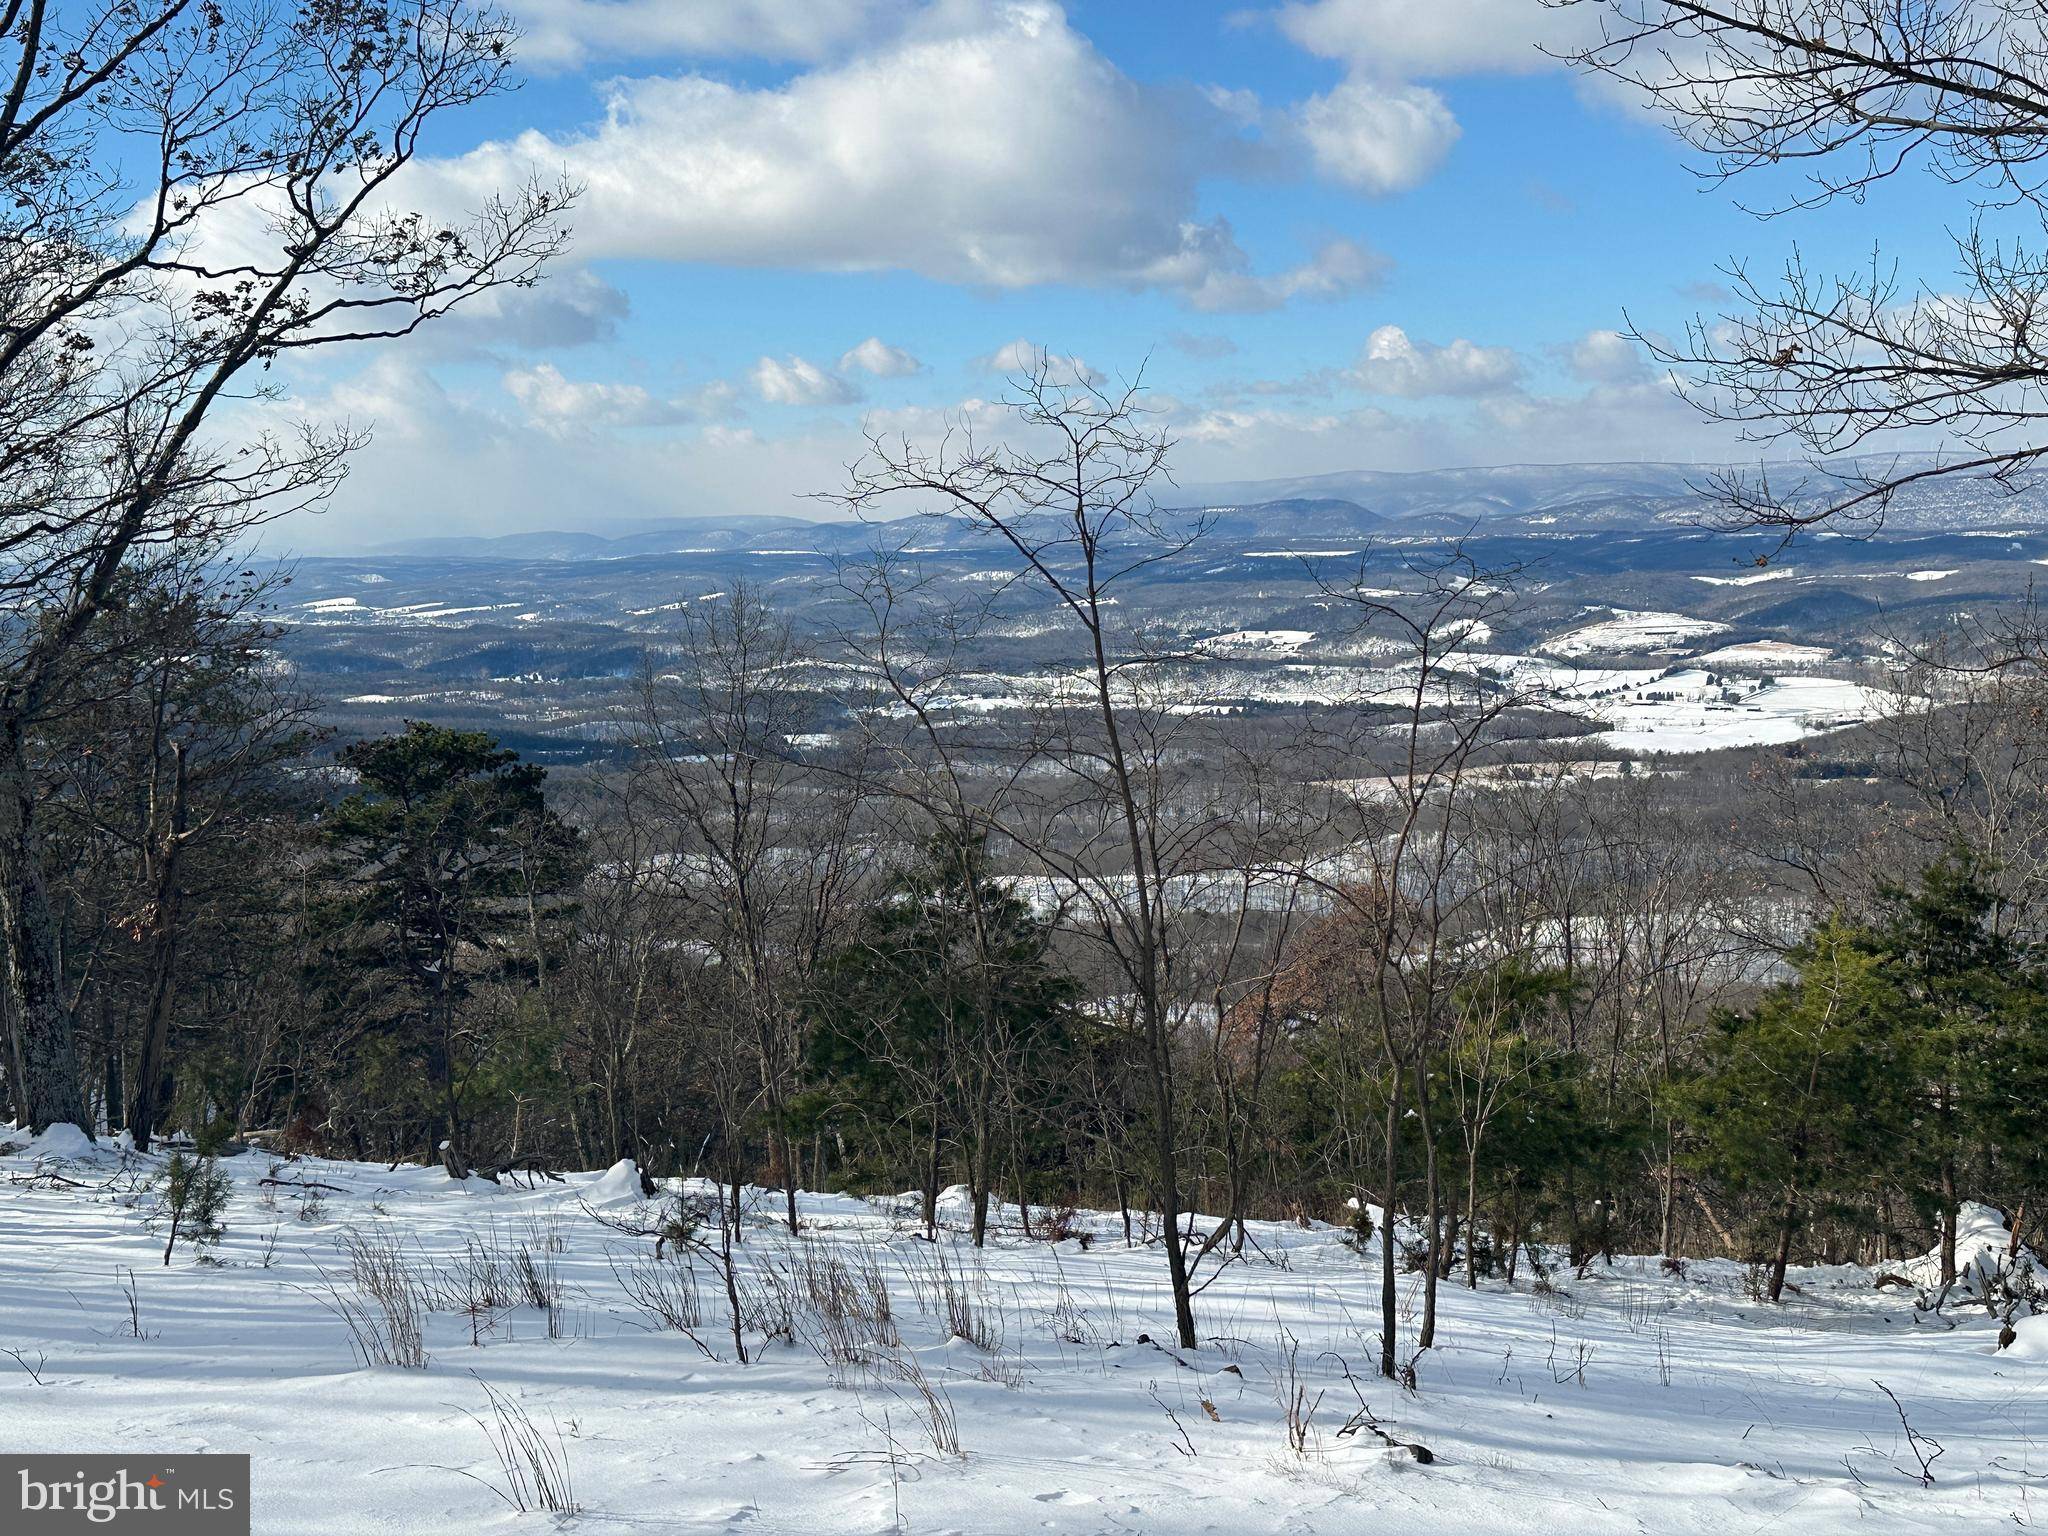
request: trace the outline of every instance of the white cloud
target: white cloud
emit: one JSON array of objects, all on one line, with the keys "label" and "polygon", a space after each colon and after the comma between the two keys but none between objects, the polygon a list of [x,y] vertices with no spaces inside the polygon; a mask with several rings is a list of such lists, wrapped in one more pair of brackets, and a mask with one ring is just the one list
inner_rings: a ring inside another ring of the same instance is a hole
[{"label": "white cloud", "polygon": [[1101,381],[1104,376],[1079,356],[1054,352],[1021,336],[974,360],[975,366],[989,372],[1011,375],[1033,373],[1042,368],[1054,379],[1091,384]]},{"label": "white cloud", "polygon": [[813,61],[862,36],[886,13],[903,8],[890,0],[511,0],[510,8],[523,30],[517,52],[521,63],[532,68],[573,68],[597,57],[742,56]]},{"label": "white cloud", "polygon": [[640,385],[567,379],[553,364],[541,363],[529,368],[509,371],[501,379],[506,390],[522,407],[528,424],[558,435],[622,427],[673,426],[701,419],[708,411],[729,403],[730,387],[716,384],[694,401],[658,398]]},{"label": "white cloud", "polygon": [[[933,279],[999,288],[1065,283],[1178,290],[1203,309],[1266,308],[1292,297],[1328,296],[1356,285],[1359,263],[1348,246],[1267,277],[1256,274],[1225,219],[1198,217],[1202,182],[1253,149],[1242,135],[1245,101],[1140,85],[1119,71],[1047,0],[943,0],[918,12],[900,32],[866,50],[761,88],[692,74],[613,81],[602,122],[577,135],[531,132],[418,168],[418,196],[430,206],[463,206],[533,175],[566,176],[586,189],[574,219],[579,258],[625,257],[829,271],[908,270]],[[1413,100],[1381,119],[1395,141],[1375,151],[1370,120],[1354,112],[1344,152],[1350,175],[1395,186],[1421,172],[1429,111]]]},{"label": "white cloud", "polygon": [[1319,170],[1331,179],[1375,195],[1397,192],[1419,184],[1435,171],[1460,135],[1460,127],[1441,97],[1427,87],[1390,83],[1355,74],[1327,93],[1309,98],[1298,110],[1298,125]]},{"label": "white cloud", "polygon": [[841,355],[838,366],[840,373],[862,371],[879,378],[894,378],[908,376],[919,372],[923,364],[906,350],[886,343],[877,336],[871,336]]},{"label": "white cloud", "polygon": [[[859,447],[836,417],[776,416],[779,430],[715,422],[606,436],[602,451],[564,452],[561,431],[538,431],[517,412],[451,394],[412,359],[392,351],[340,383],[309,387],[288,401],[250,403],[249,409],[279,430],[295,415],[377,428],[328,515],[296,520],[276,535],[281,545],[347,547],[418,534],[418,507],[435,507],[438,531],[495,533],[648,517],[784,510],[818,516],[821,506],[797,498],[843,486],[846,460]],[[1728,428],[1705,422],[1655,378],[1546,396],[1514,389],[1474,399],[1386,409],[1308,402],[1295,411],[1264,403],[1179,404],[1158,396],[1164,424],[1179,442],[1172,465],[1180,483],[1300,476],[1359,468],[1420,469],[1466,464],[1591,461],[1627,457],[1715,462],[1753,455]],[[926,443],[963,420],[987,441],[999,439],[1011,417],[992,399],[968,399],[949,408],[902,406],[876,412],[875,427]],[[573,400],[591,417],[604,396],[534,384],[528,391],[573,416]]]},{"label": "white cloud", "polygon": [[1561,67],[1554,55],[1599,42],[1601,6],[1591,3],[1560,7],[1533,0],[1292,0],[1263,15],[1304,51],[1342,63],[1347,77],[1329,92],[1309,98],[1294,111],[1296,125],[1322,175],[1374,194],[1404,190],[1432,175],[1461,133],[1444,98],[1417,81],[1481,73],[1523,73]]},{"label": "white cloud", "polygon": [[1348,378],[1369,392],[1409,398],[1491,394],[1512,388],[1521,374],[1521,363],[1511,348],[1480,346],[1461,338],[1443,346],[1411,339],[1400,326],[1386,325],[1374,330]]},{"label": "white cloud", "polygon": [[1311,0],[1291,0],[1275,14],[1280,31],[1303,49],[1322,57],[1343,60],[1351,69],[1389,79],[1429,78],[1476,72],[1529,72],[1556,66],[1543,48],[1564,49],[1598,38],[1598,6],[1587,5],[1558,9],[1534,0]]},{"label": "white cloud", "polygon": [[612,340],[631,311],[628,295],[585,268],[570,267],[551,271],[534,288],[506,287],[482,292],[420,332],[418,343],[441,355],[486,351],[507,345],[536,350],[587,345]]},{"label": "white cloud", "polygon": [[1646,379],[1651,372],[1638,343],[1611,329],[1594,329],[1571,345],[1568,361],[1574,375],[1587,382],[1618,384]]},{"label": "white cloud", "polygon": [[778,405],[809,406],[846,404],[858,399],[861,393],[853,385],[804,358],[793,355],[781,360],[764,356],[757,361],[750,375],[756,391],[764,401]]},{"label": "white cloud", "polygon": [[1153,275],[1164,286],[1178,288],[1191,308],[1207,313],[1271,311],[1295,299],[1331,301],[1374,286],[1392,265],[1385,256],[1347,238],[1327,241],[1307,263],[1277,273],[1255,274],[1226,220],[1219,219],[1209,226],[1186,226],[1184,251],[1154,266]]}]

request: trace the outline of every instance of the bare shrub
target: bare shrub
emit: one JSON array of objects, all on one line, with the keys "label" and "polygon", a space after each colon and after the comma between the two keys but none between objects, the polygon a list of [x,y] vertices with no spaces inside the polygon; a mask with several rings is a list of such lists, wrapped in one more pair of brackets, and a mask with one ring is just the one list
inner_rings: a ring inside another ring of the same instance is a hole
[{"label": "bare shrub", "polygon": [[563,1295],[563,1286],[556,1264],[553,1250],[528,1241],[514,1245],[509,1254],[511,1281],[525,1304],[546,1314],[552,1314],[559,1310]]},{"label": "bare shrub", "polygon": [[1027,1362],[1020,1356],[998,1354],[991,1356],[978,1363],[977,1376],[979,1380],[1013,1390],[1021,1389],[1028,1376]]},{"label": "bare shrub", "polygon": [[421,1276],[433,1310],[455,1312],[469,1319],[472,1344],[481,1344],[483,1333],[490,1329],[497,1313],[511,1307],[515,1292],[502,1249],[494,1236],[488,1241],[473,1237],[465,1239],[463,1251],[425,1269]]},{"label": "bare shrub", "polygon": [[482,1483],[521,1514],[537,1509],[555,1515],[573,1515],[581,1508],[574,1497],[565,1444],[559,1424],[551,1420],[547,1432],[536,1426],[524,1408],[502,1391],[476,1377],[487,1396],[488,1417],[463,1410],[487,1437],[497,1458],[502,1486],[469,1473],[463,1474]]},{"label": "bare shrub", "polygon": [[1052,1244],[1074,1239],[1084,1249],[1092,1245],[1093,1234],[1082,1226],[1079,1210],[1071,1205],[1061,1205],[1051,1209],[1041,1220],[1040,1235]]},{"label": "bare shrub", "polygon": [[132,1267],[127,1272],[127,1280],[122,1292],[126,1317],[122,1320],[121,1333],[126,1337],[141,1340],[149,1337],[142,1324],[140,1314],[139,1291]]},{"label": "bare shrub", "polygon": [[1000,1310],[991,1302],[986,1271],[977,1260],[961,1265],[957,1249],[950,1258],[945,1245],[925,1244],[905,1269],[922,1313],[939,1318],[949,1336],[966,1340],[985,1352],[999,1352],[1004,1342],[1004,1325]]},{"label": "bare shrub", "polygon": [[865,1360],[874,1346],[893,1348],[901,1342],[894,1321],[886,1281],[873,1251],[864,1247],[846,1258],[816,1242],[799,1242],[788,1255],[789,1274],[804,1305],[800,1320],[807,1343],[829,1364],[857,1364]]},{"label": "bare shrub", "polygon": [[321,1268],[326,1293],[318,1299],[348,1327],[354,1350],[364,1365],[392,1365],[409,1369],[424,1369],[428,1359],[424,1346],[424,1326],[429,1301],[422,1278],[405,1262],[396,1237],[386,1229],[374,1228],[345,1230],[337,1240],[350,1265],[346,1288]]},{"label": "bare shrub", "polygon": [[624,1295],[653,1330],[682,1333],[709,1356],[715,1357],[699,1335],[703,1315],[695,1266],[682,1254],[666,1258],[629,1250],[607,1249],[607,1262]]},{"label": "bare shrub", "polygon": [[1320,1448],[1313,1427],[1314,1416],[1322,1401],[1323,1392],[1317,1389],[1312,1395],[1299,1365],[1299,1341],[1289,1332],[1282,1330],[1276,1362],[1271,1374],[1274,1397],[1282,1412],[1289,1448],[1296,1456],[1305,1456]]},{"label": "bare shrub", "polygon": [[778,1265],[769,1262],[755,1269],[738,1282],[737,1328],[759,1332],[766,1340],[794,1343],[798,1336],[799,1293],[789,1275]]},{"label": "bare shrub", "polygon": [[888,1376],[908,1390],[904,1395],[915,1411],[920,1425],[934,1453],[944,1457],[958,1458],[964,1455],[958,1432],[957,1417],[949,1396],[942,1385],[929,1378],[913,1354],[902,1352],[889,1356],[887,1363]]}]

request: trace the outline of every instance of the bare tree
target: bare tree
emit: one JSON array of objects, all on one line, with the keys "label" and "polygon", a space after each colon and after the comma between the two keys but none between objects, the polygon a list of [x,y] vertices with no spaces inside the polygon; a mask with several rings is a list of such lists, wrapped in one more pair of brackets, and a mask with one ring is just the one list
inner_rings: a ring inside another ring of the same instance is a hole
[{"label": "bare tree", "polygon": [[531,282],[559,244],[568,188],[532,186],[453,219],[405,211],[393,202],[432,122],[509,87],[511,30],[502,18],[460,0],[335,0],[285,11],[258,0],[0,0],[0,572],[9,609],[37,618],[11,627],[0,663],[0,924],[23,1099],[32,1125],[87,1120],[70,1017],[62,994],[28,759],[28,732],[139,550],[174,541],[211,541],[327,497],[362,434],[347,426],[275,432],[229,418],[279,358],[334,343],[399,338],[479,292]]},{"label": "bare tree", "polygon": [[686,606],[672,666],[650,671],[643,684],[636,773],[670,840],[661,866],[669,905],[693,940],[707,946],[719,969],[717,989],[743,1022],[755,1074],[754,1105],[765,1120],[772,1179],[784,1189],[787,1224],[797,1229],[798,1162],[789,1127],[789,1108],[801,1065],[802,988],[829,947],[849,887],[859,879],[867,853],[850,824],[859,802],[858,786],[809,772],[791,755],[791,739],[807,734],[820,694],[807,672],[813,661],[782,620],[752,591],[738,586],[725,599]]},{"label": "bare tree", "polygon": [[[1149,1097],[1155,1201],[1159,1208],[1180,1345],[1197,1347],[1184,1238],[1173,1043],[1178,1027],[1170,993],[1170,938],[1166,908],[1173,830],[1143,769],[1148,756],[1133,738],[1148,670],[1164,659],[1117,607],[1123,591],[1140,573],[1179,554],[1199,536],[1200,525],[1162,516],[1152,494],[1167,472],[1172,440],[1146,420],[1141,381],[1113,390],[1042,353],[1014,381],[1008,401],[1018,440],[985,442],[965,423],[934,449],[873,436],[841,499],[861,516],[898,497],[959,519],[1006,550],[1025,585],[1044,595],[1081,646],[1080,671],[1052,681],[1042,702],[1060,759],[1080,793],[1066,795],[1034,831],[1015,827],[1100,944],[1123,988]],[[1038,760],[1051,758],[1051,741],[1041,735]],[[1105,847],[1116,849],[1114,866],[1103,863]]]},{"label": "bare tree", "polygon": [[1390,665],[1363,700],[1367,774],[1356,786],[1370,817],[1347,868],[1325,879],[1352,956],[1344,971],[1351,1009],[1375,1035],[1386,1084],[1379,1150],[1382,1244],[1380,1371],[1390,1379],[1400,1374],[1396,1252],[1404,1110],[1415,1118],[1424,1154],[1427,1249],[1418,1351],[1433,1347],[1445,1214],[1428,1071],[1449,1026],[1451,998],[1469,956],[1457,945],[1460,912],[1472,900],[1472,866],[1464,851],[1462,810],[1471,775],[1514,711],[1534,701],[1539,692],[1530,682],[1491,673],[1470,652],[1514,606],[1513,572],[1481,570],[1460,544],[1409,563],[1401,591],[1369,579],[1363,559],[1348,582],[1325,582],[1326,591],[1350,610],[1356,631],[1387,646]]},{"label": "bare tree", "polygon": [[[2046,452],[2033,431],[2048,412],[2048,356],[2039,334],[2048,281],[2041,224],[2048,190],[2048,19],[2034,0],[1545,0],[1554,7],[1598,10],[1600,39],[1569,55],[1575,64],[1644,92],[1715,178],[1766,183],[1759,213],[1773,216],[1869,196],[1886,180],[1916,167],[1958,189],[1955,243],[1962,283],[1946,292],[1906,283],[1881,253],[1862,271],[1817,274],[1795,253],[1777,281],[1732,267],[1737,309],[1693,323],[1682,342],[1637,336],[1687,377],[1691,399],[1712,419],[1738,424],[1753,442],[1786,444],[1815,458],[1889,449],[1863,462],[1813,465],[1810,473],[1730,472],[1715,485],[1737,525],[1794,531],[1829,521],[1880,520],[1902,491],[1959,476],[1991,477],[2017,489]],[[1937,437],[1940,453],[1901,457],[1895,432]]]}]

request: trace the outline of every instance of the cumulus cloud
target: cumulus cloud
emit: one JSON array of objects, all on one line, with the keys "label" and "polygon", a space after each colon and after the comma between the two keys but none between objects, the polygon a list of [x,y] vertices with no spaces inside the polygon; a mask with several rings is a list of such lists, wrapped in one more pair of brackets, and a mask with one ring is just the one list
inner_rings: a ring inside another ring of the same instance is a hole
[{"label": "cumulus cloud", "polygon": [[1460,127],[1440,95],[1426,87],[1391,83],[1355,74],[1327,93],[1309,98],[1298,110],[1298,125],[1317,167],[1330,179],[1375,195],[1401,191],[1421,183],[1435,171],[1460,135]]},{"label": "cumulus cloud", "polygon": [[[906,270],[943,281],[1010,289],[1055,282],[1177,290],[1202,309],[1254,308],[1351,291],[1364,269],[1357,246],[1336,246],[1295,269],[1259,276],[1224,219],[1198,217],[1202,181],[1246,149],[1241,99],[1144,86],[1123,75],[1046,0],[945,0],[869,47],[760,87],[690,73],[611,82],[602,122],[575,134],[528,133],[418,168],[419,195],[431,206],[465,206],[534,174],[565,176],[586,188],[576,216],[578,256],[643,258],[830,271]],[[1400,140],[1376,152],[1363,109],[1342,125],[1331,111],[1325,137],[1353,136],[1341,151],[1347,175],[1394,186],[1421,172],[1425,105],[1383,113],[1383,128]]]},{"label": "cumulus cloud", "polygon": [[1212,313],[1272,311],[1295,299],[1333,301],[1376,285],[1392,264],[1383,255],[1355,241],[1340,238],[1326,241],[1308,262],[1276,273],[1257,274],[1237,243],[1228,221],[1220,218],[1208,226],[1186,226],[1184,251],[1155,265],[1151,274],[1161,285],[1178,289],[1192,309]]},{"label": "cumulus cloud", "polygon": [[1335,181],[1375,194],[1404,190],[1432,174],[1460,136],[1460,127],[1444,98],[1417,81],[1478,73],[1520,73],[1558,67],[1553,53],[1598,41],[1600,6],[1586,5],[1559,8],[1525,0],[1290,0],[1266,15],[1284,36],[1308,53],[1342,63],[1347,77],[1329,92],[1306,100],[1295,112],[1296,125],[1321,173]]},{"label": "cumulus cloud", "polygon": [[673,426],[701,419],[709,409],[729,403],[730,386],[715,385],[694,400],[659,398],[640,385],[567,379],[553,364],[541,363],[529,368],[509,371],[501,379],[506,390],[522,407],[528,424],[558,435],[626,427]]},{"label": "cumulus cloud", "polygon": [[1570,369],[1576,377],[1589,382],[1615,384],[1632,382],[1649,377],[1650,371],[1643,353],[1636,342],[1611,329],[1596,329],[1588,332],[1570,347],[1568,358]]},{"label": "cumulus cloud", "polygon": [[905,377],[921,371],[922,365],[917,358],[904,349],[886,343],[879,336],[871,336],[841,355],[837,366],[841,374],[860,370],[878,378]]},{"label": "cumulus cloud", "polygon": [[552,272],[534,288],[503,287],[479,294],[421,332],[422,344],[443,355],[492,350],[508,346],[536,350],[584,346],[612,340],[632,310],[627,294],[583,267]]},{"label": "cumulus cloud", "polygon": [[812,406],[847,404],[860,398],[860,391],[847,381],[800,356],[792,355],[780,360],[765,356],[759,359],[749,374],[756,392],[766,402],[779,405]]},{"label": "cumulus cloud", "polygon": [[1511,389],[1520,377],[1522,364],[1511,348],[1481,346],[1461,338],[1442,346],[1412,339],[1399,325],[1383,325],[1372,333],[1348,377],[1359,387],[1373,393],[1409,398],[1482,395]]},{"label": "cumulus cloud", "polygon": [[1092,384],[1100,382],[1104,376],[1077,355],[1058,353],[1021,336],[974,360],[974,365],[984,371],[1009,375],[1038,372],[1041,368],[1053,379]]}]

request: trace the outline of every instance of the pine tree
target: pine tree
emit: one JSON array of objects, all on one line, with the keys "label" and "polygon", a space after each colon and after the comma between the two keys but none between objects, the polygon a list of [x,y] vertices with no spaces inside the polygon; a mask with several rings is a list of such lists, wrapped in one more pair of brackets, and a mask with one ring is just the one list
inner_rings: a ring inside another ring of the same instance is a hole
[{"label": "pine tree", "polygon": [[1999,898],[1983,859],[1960,847],[1924,870],[1915,887],[1890,887],[1882,893],[1889,913],[1876,934],[1895,986],[1910,1005],[1912,1082],[1910,1103],[1911,1133],[1902,1146],[1915,1204],[1938,1226],[1942,1285],[1957,1280],[1957,1220],[1968,1169],[1985,1166],[1995,1149],[2007,1148],[2016,1162],[2036,1160],[2044,1046],[2043,1025],[2048,1022],[2048,992],[2026,949],[1998,928]]},{"label": "pine tree", "polygon": [[481,978],[533,974],[546,957],[519,954],[519,943],[533,938],[540,906],[558,923],[586,867],[582,839],[545,804],[545,771],[485,735],[410,721],[402,733],[349,746],[339,759],[360,777],[362,789],[330,810],[323,822],[330,941],[326,959],[359,994],[382,979],[397,981],[386,1010],[387,1064],[401,1076],[415,1070],[425,1079],[424,1109],[451,1177],[471,1171],[463,1141],[463,1063],[481,1056],[485,1044],[464,1033],[463,1005]]},{"label": "pine tree", "polygon": [[212,1155],[191,1156],[176,1150],[152,1183],[158,1199],[156,1218],[169,1224],[162,1264],[169,1266],[175,1245],[182,1238],[190,1248],[201,1249],[218,1243],[226,1235],[222,1217],[231,1196],[228,1183]]},{"label": "pine tree", "polygon": [[885,1142],[911,1138],[924,1173],[926,1222],[933,1224],[943,1152],[950,1142],[962,1145],[974,1198],[976,1242],[985,1237],[988,1201],[999,1154],[997,1120],[1004,1095],[1021,1081],[1041,1101],[1046,1085],[1060,1081],[1057,1059],[1071,1048],[1075,985],[1048,962],[1049,932],[1024,903],[989,878],[982,846],[941,837],[929,844],[916,864],[896,878],[864,916],[854,937],[823,969],[809,1056],[825,1086],[805,1100],[804,1110]]},{"label": "pine tree", "polygon": [[1690,1165],[1764,1205],[1763,1239],[1770,1244],[1766,1293],[1773,1303],[1781,1298],[1792,1244],[1799,1231],[1833,1200],[1869,1195],[1876,1172],[1895,1159],[1905,1131],[1915,1066],[1910,1002],[1895,984],[1884,950],[1871,933],[1837,918],[1820,925],[1790,956],[1797,976],[1770,991],[1752,1011],[1724,1013],[1715,1020],[1700,1073],[1673,1088],[1674,1110],[1691,1129]]}]

